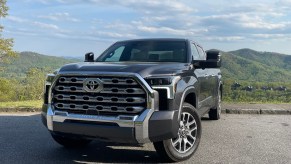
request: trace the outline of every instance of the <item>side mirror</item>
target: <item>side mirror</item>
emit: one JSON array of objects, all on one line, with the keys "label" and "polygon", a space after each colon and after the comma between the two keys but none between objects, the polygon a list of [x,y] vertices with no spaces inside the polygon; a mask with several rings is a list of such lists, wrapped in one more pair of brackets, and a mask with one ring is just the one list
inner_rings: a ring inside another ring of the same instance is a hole
[{"label": "side mirror", "polygon": [[207,65],[207,61],[205,60],[193,60],[192,63],[194,67],[194,68],[199,69],[203,69],[208,68]]},{"label": "side mirror", "polygon": [[203,68],[201,69],[210,68],[220,68],[221,66],[221,56],[219,51],[215,50],[211,50],[206,52],[207,56],[206,60],[195,60],[191,63],[193,64],[195,68]]},{"label": "side mirror", "polygon": [[85,61],[83,62],[94,62],[94,53],[93,52],[89,52],[85,54]]},{"label": "side mirror", "polygon": [[210,50],[206,52],[207,56],[206,63],[206,68],[220,68],[221,66],[221,56],[220,51],[216,50]]}]

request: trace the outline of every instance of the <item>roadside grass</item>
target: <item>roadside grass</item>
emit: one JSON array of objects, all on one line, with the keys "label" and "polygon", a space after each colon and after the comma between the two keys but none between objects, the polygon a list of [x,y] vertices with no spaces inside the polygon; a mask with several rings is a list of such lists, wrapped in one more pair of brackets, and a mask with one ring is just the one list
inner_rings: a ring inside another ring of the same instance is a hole
[{"label": "roadside grass", "polygon": [[5,102],[0,102],[0,108],[19,108],[23,107],[28,108],[41,108],[42,104],[43,101],[41,100],[31,100],[27,101],[21,101]]}]

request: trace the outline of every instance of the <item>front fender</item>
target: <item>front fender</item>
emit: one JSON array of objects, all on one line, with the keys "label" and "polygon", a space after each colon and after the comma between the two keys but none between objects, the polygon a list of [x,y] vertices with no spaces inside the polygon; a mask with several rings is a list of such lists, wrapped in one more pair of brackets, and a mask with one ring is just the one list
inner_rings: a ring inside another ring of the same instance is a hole
[{"label": "front fender", "polygon": [[[193,93],[194,93],[195,96],[197,96],[198,95],[197,90],[198,86],[198,82],[196,78],[192,76],[188,77],[186,77],[181,79],[177,85],[177,89],[176,91],[174,103],[175,109],[179,111],[178,118],[179,116],[178,120],[180,120],[180,116],[183,104],[184,101],[188,94]],[[195,107],[199,106],[198,105],[197,102],[198,98],[196,97],[195,98],[195,102],[191,103]]]}]

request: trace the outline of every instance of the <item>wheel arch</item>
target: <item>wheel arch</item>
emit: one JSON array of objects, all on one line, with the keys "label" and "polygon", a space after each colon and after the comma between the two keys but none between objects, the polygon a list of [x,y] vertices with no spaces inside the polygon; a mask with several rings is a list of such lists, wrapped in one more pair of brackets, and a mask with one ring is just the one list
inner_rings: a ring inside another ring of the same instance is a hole
[{"label": "wheel arch", "polygon": [[190,104],[196,108],[197,107],[196,94],[193,92],[189,92],[191,93],[188,93],[185,97],[184,101],[181,103],[186,102]]},{"label": "wheel arch", "polygon": [[[178,120],[180,120],[181,111],[183,107],[183,103],[186,102],[192,105],[197,109],[198,104],[197,103],[197,96],[196,91],[194,87],[189,87],[185,89],[182,95],[182,97],[180,101],[180,103],[178,115]],[[198,112],[197,110],[196,112]]]}]

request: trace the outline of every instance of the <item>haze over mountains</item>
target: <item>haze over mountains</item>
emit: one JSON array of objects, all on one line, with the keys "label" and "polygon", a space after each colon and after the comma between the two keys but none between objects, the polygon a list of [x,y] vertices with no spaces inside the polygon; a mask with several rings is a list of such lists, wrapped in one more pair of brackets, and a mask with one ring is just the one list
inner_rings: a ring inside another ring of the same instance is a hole
[{"label": "haze over mountains", "polygon": [[[291,55],[285,55],[277,53],[271,52],[260,52],[249,49],[241,49],[234,51],[226,52],[222,52],[222,71],[224,79],[228,79],[240,81],[248,81],[271,82],[284,82],[291,81]],[[31,68],[37,68],[45,70],[52,70],[56,69],[65,64],[75,62],[79,62],[84,60],[79,58],[77,59],[73,58],[61,57],[57,57],[44,55],[32,52],[21,52],[18,58],[14,59],[8,64],[0,64],[0,67],[5,67],[4,71],[0,72],[0,77],[11,78],[15,78],[17,79],[25,76],[25,73]]]}]

